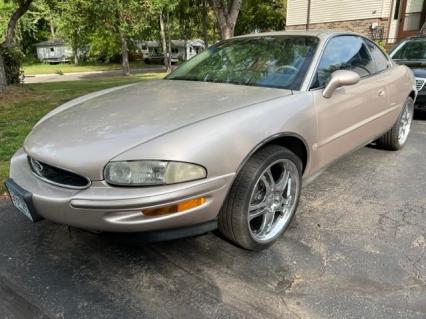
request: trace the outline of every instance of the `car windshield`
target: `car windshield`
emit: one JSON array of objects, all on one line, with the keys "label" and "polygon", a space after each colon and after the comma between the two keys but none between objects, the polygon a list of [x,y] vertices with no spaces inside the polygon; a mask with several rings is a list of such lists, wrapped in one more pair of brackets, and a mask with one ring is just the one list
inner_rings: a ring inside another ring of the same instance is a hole
[{"label": "car windshield", "polygon": [[395,52],[391,54],[392,59],[407,60],[426,60],[426,38],[420,38],[418,39],[414,39],[408,40],[398,47]]},{"label": "car windshield", "polygon": [[168,80],[184,80],[208,82],[227,83],[242,85],[290,89],[299,89],[317,47],[318,39],[314,37],[302,36],[263,36],[259,37],[253,37],[237,38],[223,41],[209,48],[185,63],[167,77]]}]

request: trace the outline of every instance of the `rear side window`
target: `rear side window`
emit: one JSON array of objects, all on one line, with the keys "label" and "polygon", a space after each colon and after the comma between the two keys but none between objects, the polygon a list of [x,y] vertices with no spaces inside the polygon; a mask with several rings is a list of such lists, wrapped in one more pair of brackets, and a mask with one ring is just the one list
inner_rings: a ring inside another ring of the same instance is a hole
[{"label": "rear side window", "polygon": [[369,40],[365,39],[364,39],[376,64],[376,72],[381,72],[385,70],[390,67],[389,61],[383,52],[378,48],[376,44]]},{"label": "rear side window", "polygon": [[320,61],[312,88],[322,87],[326,85],[329,80],[332,73],[338,70],[350,70],[358,73],[361,77],[365,77],[375,73],[375,64],[366,46],[366,45],[360,37],[352,36],[339,36],[331,39],[327,44]]}]

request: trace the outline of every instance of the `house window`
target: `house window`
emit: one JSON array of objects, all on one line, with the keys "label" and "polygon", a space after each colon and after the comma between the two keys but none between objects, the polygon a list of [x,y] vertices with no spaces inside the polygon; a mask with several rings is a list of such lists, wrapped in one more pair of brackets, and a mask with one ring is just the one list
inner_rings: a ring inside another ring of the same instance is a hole
[{"label": "house window", "polygon": [[54,52],[55,51],[53,47],[51,47],[50,50],[52,52]]}]

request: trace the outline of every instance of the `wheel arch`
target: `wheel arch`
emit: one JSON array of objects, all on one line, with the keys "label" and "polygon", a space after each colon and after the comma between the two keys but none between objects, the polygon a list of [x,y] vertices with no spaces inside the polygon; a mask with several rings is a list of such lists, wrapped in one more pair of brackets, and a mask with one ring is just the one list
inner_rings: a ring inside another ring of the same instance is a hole
[{"label": "wheel arch", "polygon": [[306,142],[304,138],[297,134],[289,132],[275,134],[269,137],[257,144],[246,156],[240,165],[237,170],[237,175],[247,161],[258,151],[262,148],[268,145],[277,145],[282,146],[287,148],[300,158],[302,162],[303,168],[302,174],[304,173],[309,161],[309,149]]}]

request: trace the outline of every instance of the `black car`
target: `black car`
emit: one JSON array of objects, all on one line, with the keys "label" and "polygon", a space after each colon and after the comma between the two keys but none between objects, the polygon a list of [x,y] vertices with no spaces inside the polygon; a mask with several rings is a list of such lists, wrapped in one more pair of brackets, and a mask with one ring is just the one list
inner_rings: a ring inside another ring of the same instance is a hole
[{"label": "black car", "polygon": [[390,55],[395,62],[399,64],[404,64],[411,68],[416,78],[416,86],[418,91],[418,95],[416,101],[416,107],[420,109],[426,110],[426,40],[426,36],[414,36],[416,37],[411,37],[404,40],[400,43],[391,51]]}]

